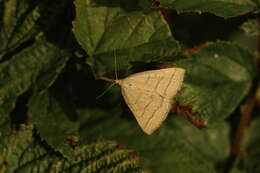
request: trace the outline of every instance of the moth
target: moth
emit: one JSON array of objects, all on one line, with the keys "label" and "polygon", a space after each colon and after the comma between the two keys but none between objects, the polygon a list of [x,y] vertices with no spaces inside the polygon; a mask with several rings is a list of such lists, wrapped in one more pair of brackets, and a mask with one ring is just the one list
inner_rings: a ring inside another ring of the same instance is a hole
[{"label": "moth", "polygon": [[103,77],[99,78],[107,81],[112,82],[120,86],[123,97],[126,103],[135,117],[139,125],[146,134],[152,134],[161,124],[166,118],[171,109],[172,99],[177,93],[180,89],[182,85],[184,78],[185,70],[182,68],[164,68],[166,69],[153,70],[136,73],[125,78],[121,79],[114,80]]}]

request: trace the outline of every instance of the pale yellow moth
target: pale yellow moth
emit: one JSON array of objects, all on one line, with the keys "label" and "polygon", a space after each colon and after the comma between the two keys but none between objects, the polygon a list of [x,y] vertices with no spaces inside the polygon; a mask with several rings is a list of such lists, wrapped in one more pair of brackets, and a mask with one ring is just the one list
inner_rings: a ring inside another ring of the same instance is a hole
[{"label": "pale yellow moth", "polygon": [[181,68],[167,68],[163,69],[146,71],[134,74],[122,79],[117,80],[113,80],[103,77],[101,79],[116,83],[121,87],[122,94],[126,103],[134,115],[138,123],[144,132],[148,134],[152,134],[161,124],[166,118],[171,109],[172,98],[173,98],[181,87],[184,78],[185,70]]}]

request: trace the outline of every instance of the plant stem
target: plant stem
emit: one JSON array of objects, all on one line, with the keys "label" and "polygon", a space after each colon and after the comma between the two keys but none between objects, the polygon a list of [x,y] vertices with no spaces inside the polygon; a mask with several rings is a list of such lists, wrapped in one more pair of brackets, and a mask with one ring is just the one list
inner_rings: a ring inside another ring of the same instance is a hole
[{"label": "plant stem", "polygon": [[[259,86],[260,78],[260,33],[258,36],[258,55],[257,59],[256,76],[254,79],[248,95],[247,96],[244,104],[245,106],[244,110],[241,113],[239,124],[238,128],[237,128],[235,136],[233,142],[231,146],[231,150],[230,155],[226,162],[226,166],[223,172],[227,173],[231,172],[232,169],[237,159],[238,159],[242,152],[241,148],[241,144],[244,136],[245,130],[247,127],[250,121],[251,115],[255,105],[256,99],[257,90]],[[260,26],[260,19],[258,19],[258,22]]]}]

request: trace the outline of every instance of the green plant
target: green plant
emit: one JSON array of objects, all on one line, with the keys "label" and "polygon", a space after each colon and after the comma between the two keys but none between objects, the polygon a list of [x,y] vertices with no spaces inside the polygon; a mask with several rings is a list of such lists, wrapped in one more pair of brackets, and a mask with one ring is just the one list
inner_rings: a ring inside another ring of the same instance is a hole
[{"label": "green plant", "polygon": [[[76,0],[72,1],[58,0],[0,0],[0,172],[86,172],[90,173],[105,172],[194,172],[253,173],[260,172],[260,136],[258,132],[260,124],[259,113],[259,77],[260,64],[259,60],[260,0],[235,1],[229,0],[192,0],[162,0],[158,1],[138,0]],[[172,100],[177,106],[154,134],[148,136],[142,132],[132,114],[124,103],[119,87],[114,87],[101,98],[95,98],[110,85],[104,81],[96,80],[97,76],[115,78],[115,65],[117,65],[117,73],[122,78],[136,72],[173,66],[185,68],[186,72],[182,88]],[[192,124],[198,121],[203,122],[205,128],[199,129]],[[188,117],[194,121],[188,121]]]}]

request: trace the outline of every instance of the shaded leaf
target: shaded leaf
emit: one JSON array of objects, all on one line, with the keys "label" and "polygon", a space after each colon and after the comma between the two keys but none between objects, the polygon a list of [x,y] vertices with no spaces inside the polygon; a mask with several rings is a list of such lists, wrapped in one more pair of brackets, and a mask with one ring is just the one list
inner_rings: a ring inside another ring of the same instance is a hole
[{"label": "shaded leaf", "polygon": [[[57,17],[60,14],[66,3],[62,1],[55,2],[48,0],[39,1],[29,0],[4,0],[0,6],[0,10],[2,10],[0,14],[0,59],[4,57],[6,54],[16,52],[17,50],[20,51],[20,49],[27,46],[26,43],[32,41],[35,36],[41,31],[46,31],[56,24]],[[55,9],[60,7],[60,11]],[[59,6],[57,7],[57,3]]]},{"label": "shaded leaf", "polygon": [[191,0],[193,1],[187,0],[157,0],[160,2],[161,6],[170,7],[175,9],[179,12],[194,12],[205,13],[207,12],[212,13],[218,16],[226,18],[238,16],[247,13],[252,12],[254,9],[255,5],[252,1],[248,0]]},{"label": "shaded leaf", "polygon": [[260,156],[260,151],[259,147],[260,141],[260,137],[259,133],[256,133],[259,131],[260,123],[260,118],[258,118],[251,122],[251,123],[249,128],[247,129],[243,145],[244,156],[243,154],[242,157],[238,165],[237,164],[237,169],[242,170],[240,171],[245,171],[248,173],[252,173],[259,172],[260,170],[259,160]]},{"label": "shaded leaf", "polygon": [[[15,105],[16,101],[18,97],[29,89],[34,84],[38,81],[41,82],[46,82],[43,84],[39,84],[38,89],[44,89],[47,87],[49,87],[56,78],[67,61],[68,57],[65,52],[60,50],[60,49],[40,38],[34,44],[29,47],[18,53],[10,59],[0,64],[0,106],[1,104],[0,113],[0,124],[9,124],[9,114],[13,109]],[[4,133],[4,129],[1,129],[1,132]],[[49,72],[51,72],[47,75],[43,75]]]},{"label": "shaded leaf", "polygon": [[[32,140],[32,126],[28,125],[29,126],[23,125],[22,124],[20,132],[14,133],[14,132],[9,136],[2,139],[5,141],[5,144],[1,146],[0,157],[0,168],[1,172],[8,173],[14,172],[16,168],[21,164],[19,163],[23,163],[24,161],[23,159],[27,160],[25,159],[31,160],[31,156],[35,154],[39,154],[40,155],[44,153],[45,153],[43,149],[38,146],[36,147]],[[29,157],[25,158],[19,158],[24,155],[25,152],[27,152]],[[34,151],[32,152],[31,148],[34,148]]]},{"label": "shaded leaf", "polygon": [[46,91],[39,93],[35,92],[31,98],[28,105],[28,113],[32,121],[35,125],[40,135],[51,147],[60,152],[67,158],[70,159],[74,157],[73,149],[72,149],[68,140],[70,136],[78,137],[78,130],[77,115],[73,112],[71,108],[69,111],[69,106],[64,102],[66,98],[62,98],[55,94],[55,91]]},{"label": "shaded leaf", "polygon": [[31,1],[31,3],[27,0],[14,0],[6,1],[6,0],[2,2],[3,8],[2,6],[3,13],[1,17],[2,21],[0,29],[0,38],[1,42],[0,47],[0,57],[8,50],[16,47],[31,36],[34,36],[37,32],[37,28],[36,23],[40,16],[39,9],[39,5],[38,7],[36,2]]},{"label": "shaded leaf", "polygon": [[185,141],[189,143],[193,149],[200,153],[200,154],[213,161],[217,163],[225,160],[228,156],[230,152],[230,141],[229,137],[230,133],[230,129],[228,124],[224,122],[225,123],[220,123],[219,122],[218,127],[210,128],[203,130],[201,130],[192,125],[188,125],[186,124],[188,123],[183,120],[177,120],[179,121],[175,121],[173,125],[178,127],[179,128],[178,135],[183,137]]},{"label": "shaded leaf", "polygon": [[260,25],[258,21],[256,20],[258,19],[254,19],[249,20],[242,24],[241,28],[243,29],[245,33],[246,33],[250,36],[256,36],[260,34]]},{"label": "shaded leaf", "polygon": [[9,137],[9,143],[8,148],[6,145],[4,152],[0,154],[0,168],[2,172],[9,173],[15,172],[19,173],[28,172],[34,172],[41,173],[48,172],[52,173],[63,172],[71,172],[69,173],[78,172],[98,173],[117,172],[121,172],[144,173],[148,171],[140,167],[140,157],[132,154],[135,153],[131,150],[122,148],[119,144],[111,141],[99,140],[86,143],[82,143],[74,147],[75,156],[73,161],[69,161],[61,156],[57,153],[45,148],[33,138],[32,133],[32,127],[24,126],[21,130]]},{"label": "shaded leaf", "polygon": [[95,1],[75,0],[76,10],[76,19],[73,23],[74,29],[74,33],[78,41],[89,56],[88,62],[93,68],[99,77],[107,73],[114,72],[115,58],[117,59],[119,70],[126,71],[125,69],[129,68],[129,61],[159,61],[166,57],[174,55],[179,51],[179,45],[173,38],[170,30],[165,20],[159,11],[142,11],[133,1],[126,1],[122,2],[117,0],[110,3],[110,5],[106,4],[110,1],[101,1],[93,0]]},{"label": "shaded leaf", "polygon": [[222,121],[233,112],[238,105],[247,93],[251,83],[252,79],[255,74],[255,57],[248,51],[234,44],[225,42],[219,42],[215,43],[210,43],[206,46],[193,53],[193,52],[187,54],[189,58],[185,60],[179,61],[178,66],[183,67],[186,71],[185,80],[181,92],[178,92],[176,99],[183,105],[192,105],[193,111],[196,115],[210,125]]},{"label": "shaded leaf", "polygon": [[[181,117],[168,117],[167,119],[157,131],[151,135],[144,134],[135,120],[131,121],[125,112],[120,118],[120,112],[117,106],[115,106],[114,111],[105,110],[105,111],[87,109],[79,111],[79,115],[81,116],[81,129],[80,133],[82,138],[94,138],[99,136],[119,141],[121,143],[133,148],[139,152],[146,158],[144,161],[145,165],[155,172],[171,172],[173,169],[176,173],[180,172],[185,173],[199,172],[202,173],[215,172],[214,168],[214,164],[223,160],[227,155],[229,151],[228,126],[224,124],[212,129],[204,130],[198,130]],[[219,154],[215,153],[218,150]],[[220,143],[221,141],[221,145],[217,145]]]},{"label": "shaded leaf", "polygon": [[260,0],[251,0],[258,5],[259,8],[260,5]]},{"label": "shaded leaf", "polygon": [[[6,118],[1,120],[0,129],[1,129],[0,132],[0,154],[5,150],[6,146],[8,146],[9,143],[8,138],[12,133],[11,124],[11,122],[7,117],[3,117]],[[3,158],[0,157],[0,162]],[[0,169],[1,171],[1,167],[0,165]]]}]

